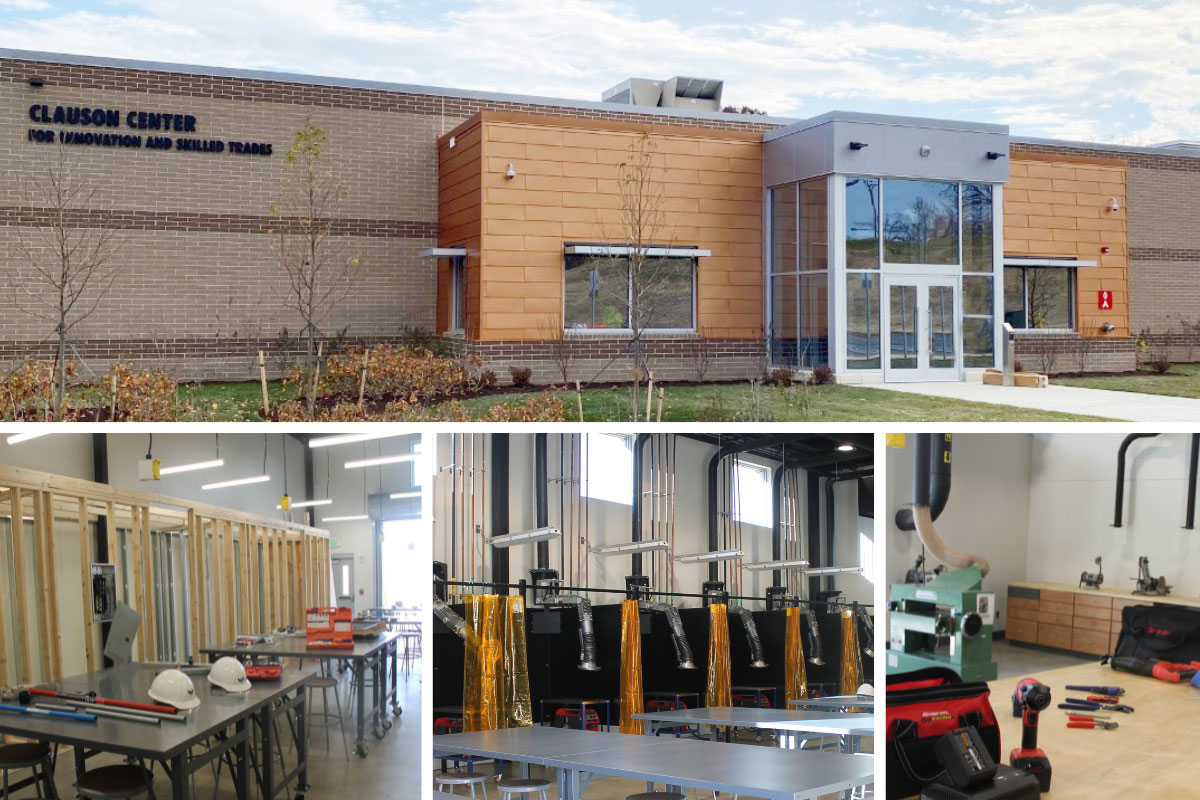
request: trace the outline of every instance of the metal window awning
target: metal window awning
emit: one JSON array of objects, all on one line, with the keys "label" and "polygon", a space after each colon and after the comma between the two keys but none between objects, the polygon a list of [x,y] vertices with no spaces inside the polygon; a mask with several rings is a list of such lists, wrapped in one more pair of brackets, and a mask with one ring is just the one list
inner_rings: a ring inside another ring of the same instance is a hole
[{"label": "metal window awning", "polygon": [[[603,245],[568,245],[564,250],[567,255],[606,256],[615,257],[632,255],[636,248],[631,246]],[[712,255],[711,250],[697,248],[649,246],[642,248],[645,255],[649,257],[707,257]]]},{"label": "metal window awning", "polygon": [[424,249],[419,252],[419,256],[423,258],[432,258],[455,257],[466,256],[467,252],[466,248],[453,248],[436,247]]},{"label": "metal window awning", "polygon": [[1093,260],[1087,260],[1065,257],[1015,256],[1006,255],[1003,260],[1005,266],[1022,267],[1076,268],[1097,267],[1097,262]]}]

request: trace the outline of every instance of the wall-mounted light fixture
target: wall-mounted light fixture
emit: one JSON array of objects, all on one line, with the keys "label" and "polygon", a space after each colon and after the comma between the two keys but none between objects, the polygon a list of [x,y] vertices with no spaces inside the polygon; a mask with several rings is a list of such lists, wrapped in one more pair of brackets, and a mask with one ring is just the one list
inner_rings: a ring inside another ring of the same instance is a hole
[{"label": "wall-mounted light fixture", "polygon": [[1100,327],[1100,330],[1105,333],[1110,333],[1115,330],[1115,326],[1113,323],[1105,321]]},{"label": "wall-mounted light fixture", "polygon": [[743,552],[739,549],[729,549],[718,551],[683,555],[675,557],[674,560],[681,563],[721,562],[722,561],[737,560],[743,558]]},{"label": "wall-mounted light fixture", "polygon": [[988,160],[997,160],[1006,157],[1006,154],[994,151],[989,151],[985,154]]},{"label": "wall-mounted light fixture", "polygon": [[591,552],[596,555],[609,555],[625,553],[631,553],[650,552],[668,549],[668,544],[663,540],[652,539],[633,542],[628,542],[591,548]]},{"label": "wall-mounted light fixture", "polygon": [[45,84],[45,79],[40,76],[31,76],[28,80],[29,85],[34,88],[42,88]]},{"label": "wall-mounted light fixture", "polygon": [[868,143],[856,141],[851,141],[849,144],[849,149],[854,151],[858,151],[863,149],[869,146]]},{"label": "wall-mounted light fixture", "polygon": [[552,540],[561,538],[561,532],[555,527],[544,527],[526,531],[489,537],[486,543],[498,548],[506,548],[514,546]]},{"label": "wall-mounted light fixture", "polygon": [[809,561],[802,559],[788,559],[781,560],[743,564],[744,568],[751,571],[782,570],[801,570],[809,566]]},{"label": "wall-mounted light fixture", "polygon": [[505,174],[505,178],[508,180],[512,180],[517,176],[517,172],[514,167],[512,163],[510,162],[507,167]]},{"label": "wall-mounted light fixture", "polygon": [[1120,204],[1117,197],[1111,198],[1107,209],[1111,212],[1117,212],[1121,209]]}]

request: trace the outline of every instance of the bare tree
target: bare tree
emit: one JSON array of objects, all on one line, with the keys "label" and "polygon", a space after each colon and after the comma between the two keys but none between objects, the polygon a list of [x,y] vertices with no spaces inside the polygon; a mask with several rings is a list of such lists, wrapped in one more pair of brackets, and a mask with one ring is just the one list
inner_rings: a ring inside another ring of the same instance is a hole
[{"label": "bare tree", "polygon": [[303,324],[300,334],[305,343],[304,379],[300,382],[310,410],[316,405],[311,378],[317,369],[318,345],[323,339],[321,328],[337,305],[350,291],[358,274],[359,257],[346,251],[345,244],[336,238],[334,225],[340,208],[350,195],[349,184],[342,178],[338,162],[328,153],[328,138],[326,132],[309,121],[296,134],[286,155],[279,202],[271,206],[271,213],[278,218],[278,262],[288,281],[286,304],[300,316]]},{"label": "bare tree", "polygon": [[97,310],[121,272],[121,264],[115,261],[121,246],[113,229],[84,226],[80,216],[91,208],[97,191],[95,183],[84,180],[74,172],[64,145],[57,145],[53,159],[46,168],[22,187],[25,206],[38,212],[45,220],[41,225],[17,229],[16,256],[30,266],[32,272],[19,275],[9,270],[10,294],[24,312],[54,325],[53,335],[56,339],[54,400],[56,418],[61,420],[65,411],[68,370],[68,350],[72,347],[71,332]]},{"label": "bare tree", "polygon": [[577,355],[577,341],[566,335],[560,316],[550,314],[539,328],[542,342],[548,351],[551,359],[560,375],[564,385],[569,385],[574,369],[574,365]]}]

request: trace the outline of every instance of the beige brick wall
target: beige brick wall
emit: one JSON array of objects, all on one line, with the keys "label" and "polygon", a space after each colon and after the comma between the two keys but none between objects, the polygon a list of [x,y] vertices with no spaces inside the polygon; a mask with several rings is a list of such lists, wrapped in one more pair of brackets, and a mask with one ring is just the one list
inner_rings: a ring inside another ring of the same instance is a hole
[{"label": "beige brick wall", "polygon": [[1130,168],[1129,184],[1131,265],[1129,278],[1136,289],[1131,298],[1131,327],[1136,332],[1144,329],[1156,333],[1178,333],[1186,326],[1200,323],[1200,177],[1200,171],[1173,169],[1160,162],[1135,163]]}]

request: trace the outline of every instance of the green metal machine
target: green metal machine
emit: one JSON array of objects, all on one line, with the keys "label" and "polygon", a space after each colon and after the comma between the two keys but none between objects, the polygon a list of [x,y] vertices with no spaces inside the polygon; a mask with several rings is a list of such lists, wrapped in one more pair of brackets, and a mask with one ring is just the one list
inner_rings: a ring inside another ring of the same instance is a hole
[{"label": "green metal machine", "polygon": [[886,666],[887,673],[901,673],[933,666],[951,668],[966,681],[989,681],[997,678],[997,666],[991,656],[995,601],[994,593],[982,592],[982,574],[977,565],[943,573],[923,584],[894,584],[890,586],[889,609],[890,641]]}]

